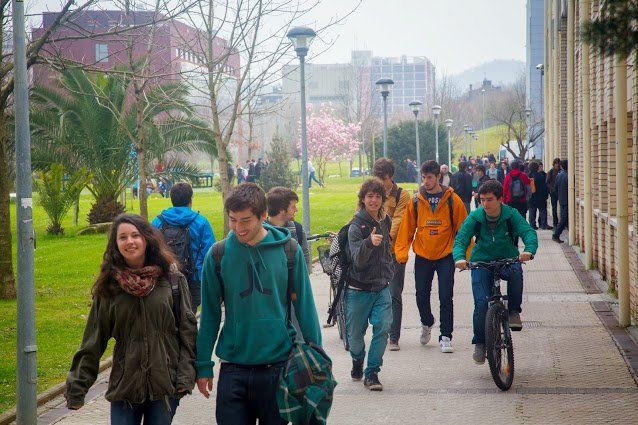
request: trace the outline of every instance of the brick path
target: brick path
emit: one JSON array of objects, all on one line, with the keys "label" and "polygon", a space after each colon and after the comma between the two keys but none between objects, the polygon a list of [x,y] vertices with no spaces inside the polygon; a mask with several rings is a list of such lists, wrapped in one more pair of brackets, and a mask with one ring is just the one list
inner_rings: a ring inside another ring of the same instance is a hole
[{"label": "brick path", "polygon": [[[453,423],[595,424],[604,423],[625,424],[638,423],[638,388],[610,333],[602,324],[591,304],[609,301],[605,294],[585,293],[562,249],[550,240],[550,232],[540,232],[541,245],[536,259],[525,266],[525,291],[523,309],[524,331],[514,334],[516,369],[514,384],[510,391],[503,393],[494,386],[487,364],[479,367],[472,362],[471,330],[472,298],[468,272],[456,273],[454,354],[442,354],[435,343],[437,333],[433,332],[432,342],[424,347],[419,344],[419,321],[416,307],[412,262],[407,267],[404,297],[404,318],[400,352],[386,352],[384,366],[380,376],[385,388],[382,393],[371,393],[349,379],[350,359],[342,347],[335,328],[324,329],[324,344],[334,363],[334,372],[338,382],[330,422],[334,424],[402,424]],[[39,419],[42,424],[109,424],[108,403],[100,395],[80,410],[70,413],[63,408],[53,409]],[[174,424],[214,424],[214,404],[198,395],[183,399]],[[324,318],[328,301],[326,277],[316,270],[312,279],[320,317]],[[433,306],[438,313],[438,298],[435,290],[432,295]],[[103,393],[105,386],[103,378],[94,392]]]}]

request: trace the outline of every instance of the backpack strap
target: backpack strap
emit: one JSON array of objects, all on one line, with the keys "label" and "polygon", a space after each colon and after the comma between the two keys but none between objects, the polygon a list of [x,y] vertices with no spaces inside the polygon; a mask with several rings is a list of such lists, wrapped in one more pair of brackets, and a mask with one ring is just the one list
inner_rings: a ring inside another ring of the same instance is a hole
[{"label": "backpack strap", "polygon": [[[509,218],[505,220],[508,231],[508,233],[513,244],[517,245],[518,239],[518,237],[514,235],[513,223],[512,222],[511,217],[509,217]],[[475,244],[479,240],[480,236],[480,232],[482,224],[478,221],[476,221],[474,227]]]},{"label": "backpack strap", "polygon": [[221,299],[223,300],[225,291],[223,279],[221,273],[221,263],[225,250],[226,238],[213,244],[210,251],[213,258],[215,262],[215,273],[221,287]]},{"label": "backpack strap", "polygon": [[400,199],[401,191],[402,193],[402,188],[400,187],[399,186],[396,193],[395,204],[395,209],[397,205],[398,207],[398,203]]},{"label": "backpack strap", "polygon": [[417,225],[418,228],[418,192],[413,195],[412,203],[413,201],[413,207],[415,219],[415,222]]},{"label": "backpack strap", "polygon": [[450,220],[453,233],[454,231],[454,223],[453,204],[453,199],[452,195],[449,195],[447,200],[450,218]]},{"label": "backpack strap", "polygon": [[158,217],[161,222],[161,226],[160,229],[164,230],[164,227],[168,225],[167,221],[165,219],[162,214],[159,214]]},{"label": "backpack strap", "polygon": [[297,299],[297,294],[294,289],[294,271],[296,255],[298,248],[298,242],[294,238],[290,238],[284,245],[284,250],[286,255],[287,263],[287,308],[287,321],[291,322],[291,303]]}]

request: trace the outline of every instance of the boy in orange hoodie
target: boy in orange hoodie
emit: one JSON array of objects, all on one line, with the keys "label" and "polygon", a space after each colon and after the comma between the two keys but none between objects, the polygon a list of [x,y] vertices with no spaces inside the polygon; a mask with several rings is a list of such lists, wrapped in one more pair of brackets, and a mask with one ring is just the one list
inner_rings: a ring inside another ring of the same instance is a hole
[{"label": "boy in orange hoodie", "polygon": [[453,328],[453,306],[454,262],[452,256],[452,250],[455,236],[467,216],[467,212],[462,201],[452,188],[439,184],[440,166],[436,161],[430,160],[422,164],[421,171],[423,183],[418,192],[407,206],[397,237],[394,248],[397,262],[404,264],[408,261],[409,250],[411,245],[416,255],[415,264],[415,275],[416,297],[422,325],[421,344],[425,345],[429,342],[434,319],[431,310],[430,298],[432,282],[435,271],[437,274],[440,305],[440,329],[439,344],[442,352],[447,353],[454,352],[451,343]]}]

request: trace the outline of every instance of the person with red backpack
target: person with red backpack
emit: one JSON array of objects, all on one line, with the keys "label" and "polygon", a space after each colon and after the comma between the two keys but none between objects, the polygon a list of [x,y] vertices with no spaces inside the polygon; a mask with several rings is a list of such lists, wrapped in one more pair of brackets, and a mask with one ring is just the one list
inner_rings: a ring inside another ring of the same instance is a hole
[{"label": "person with red backpack", "polygon": [[505,177],[503,185],[503,202],[507,205],[512,207],[519,211],[523,218],[526,218],[529,204],[528,203],[531,196],[531,183],[529,177],[522,171],[523,167],[523,163],[517,160],[512,162],[511,166],[511,170]]}]

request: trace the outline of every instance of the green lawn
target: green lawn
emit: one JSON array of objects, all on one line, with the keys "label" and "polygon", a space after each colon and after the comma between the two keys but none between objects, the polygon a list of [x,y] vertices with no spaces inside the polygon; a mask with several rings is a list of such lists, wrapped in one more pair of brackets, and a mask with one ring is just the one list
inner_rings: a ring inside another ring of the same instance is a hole
[{"label": "green lawn", "polygon": [[[43,210],[36,205],[34,209],[34,222],[37,238],[35,257],[36,319],[38,355],[38,393],[64,380],[74,353],[80,342],[91,299],[90,290],[99,268],[106,243],[106,235],[77,236],[76,232],[86,225],[86,218],[93,199],[88,193],[82,195],[80,210],[80,226],[74,227],[70,213],[63,224],[67,232],[62,236],[50,236],[46,234],[47,219]],[[356,194],[362,178],[332,177],[326,179],[326,188],[313,186],[310,191],[312,233],[336,231],[352,217],[356,203]],[[0,301],[0,413],[15,405],[16,367],[16,301]],[[222,212],[221,195],[209,189],[196,189],[193,202],[196,209],[209,219],[218,238],[222,232]],[[154,217],[163,209],[170,206],[170,200],[153,195],[149,201],[149,216]],[[326,175],[339,175],[338,164],[330,164]],[[12,207],[14,250],[14,262],[16,253],[14,204]],[[348,163],[342,163],[341,171],[345,177],[348,172]],[[297,220],[302,221],[301,201]],[[402,185],[407,189],[415,185]],[[109,349],[105,356],[111,354]]]},{"label": "green lawn", "polygon": [[[500,144],[502,140],[503,126],[494,126],[485,129],[485,143],[488,152],[492,152],[496,156],[500,148]],[[453,147],[453,153],[457,159],[464,152],[468,157],[470,154],[467,150],[467,144],[468,137],[464,137],[463,139],[457,139],[455,144]],[[472,155],[475,156],[479,153],[484,153],[483,150],[484,143],[483,142],[483,130],[477,130],[478,140],[472,140],[474,150]]]}]

